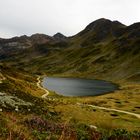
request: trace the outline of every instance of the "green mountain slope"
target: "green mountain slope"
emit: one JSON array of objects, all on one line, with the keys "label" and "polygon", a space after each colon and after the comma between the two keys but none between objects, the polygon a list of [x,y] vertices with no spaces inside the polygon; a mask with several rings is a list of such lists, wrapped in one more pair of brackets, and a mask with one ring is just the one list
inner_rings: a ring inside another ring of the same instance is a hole
[{"label": "green mountain slope", "polygon": [[6,62],[11,65],[13,65],[21,69],[35,73],[43,73],[56,75],[69,76],[76,76],[83,77],[98,78],[110,80],[126,80],[126,79],[139,81],[140,63],[140,23],[136,23],[130,26],[126,26],[121,23],[117,21],[111,21],[107,19],[102,18],[91,23],[82,31],[76,35],[68,38],[59,33],[51,37],[46,35],[38,34],[32,35],[31,37],[23,36],[18,38],[10,39],[10,44],[8,40],[1,40],[1,51],[0,55],[1,59],[1,62]]}]

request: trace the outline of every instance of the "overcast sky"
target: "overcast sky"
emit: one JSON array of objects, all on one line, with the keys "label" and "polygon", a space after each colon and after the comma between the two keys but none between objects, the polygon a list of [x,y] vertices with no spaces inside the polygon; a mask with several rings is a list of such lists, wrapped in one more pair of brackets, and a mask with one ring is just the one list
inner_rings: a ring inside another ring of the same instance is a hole
[{"label": "overcast sky", "polygon": [[113,20],[118,20],[124,24],[129,25],[135,22],[140,22],[140,0],[0,0],[0,37],[8,38],[9,37],[23,35],[23,34],[30,35],[36,33],[42,33],[46,34],[51,35],[55,34],[56,32],[60,32],[65,35],[70,36],[75,34],[82,30],[91,22],[102,17],[107,18]]}]

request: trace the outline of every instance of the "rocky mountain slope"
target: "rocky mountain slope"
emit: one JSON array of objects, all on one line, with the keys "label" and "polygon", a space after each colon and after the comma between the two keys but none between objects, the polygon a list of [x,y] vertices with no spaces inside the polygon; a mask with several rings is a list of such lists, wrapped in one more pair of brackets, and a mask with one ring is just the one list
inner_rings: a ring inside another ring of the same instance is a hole
[{"label": "rocky mountain slope", "polygon": [[110,80],[128,80],[139,81],[140,75],[140,23],[136,23],[132,25],[128,26],[124,25],[117,21],[111,21],[107,19],[102,18],[91,23],[82,31],[75,35],[71,37],[66,37],[60,33],[58,33],[52,37],[42,34],[35,34],[30,37],[26,36],[17,37],[10,39],[0,39],[0,61],[16,67],[26,71],[32,71],[33,73],[37,73],[58,74],[64,76],[74,76],[83,77],[98,78]]}]

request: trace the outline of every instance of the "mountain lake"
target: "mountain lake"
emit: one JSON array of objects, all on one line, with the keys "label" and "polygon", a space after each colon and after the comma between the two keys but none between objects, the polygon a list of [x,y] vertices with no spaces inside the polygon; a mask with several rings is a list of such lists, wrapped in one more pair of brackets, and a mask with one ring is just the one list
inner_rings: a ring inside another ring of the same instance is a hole
[{"label": "mountain lake", "polygon": [[42,86],[47,89],[56,92],[58,94],[65,96],[90,96],[101,95],[107,93],[112,92],[118,89],[118,87],[117,85],[107,81],[99,80],[84,79],[80,78],[63,78],[49,77],[45,77],[42,82]]}]

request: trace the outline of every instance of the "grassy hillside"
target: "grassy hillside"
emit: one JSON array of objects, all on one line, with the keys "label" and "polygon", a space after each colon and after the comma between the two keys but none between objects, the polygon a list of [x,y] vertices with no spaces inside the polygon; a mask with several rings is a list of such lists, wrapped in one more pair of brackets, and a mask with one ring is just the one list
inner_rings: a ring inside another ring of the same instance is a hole
[{"label": "grassy hillside", "polygon": [[1,72],[0,95],[0,138],[5,140],[6,139],[20,139],[18,140],[27,139],[39,140],[52,139],[63,139],[61,140],[70,139],[74,140],[85,139],[98,139],[96,140],[105,139],[116,139],[120,140],[132,138],[138,140],[140,137],[139,129],[140,121],[137,117],[122,113],[111,111],[101,110],[97,108],[92,108],[87,105],[92,105],[101,106],[109,108],[114,108],[136,113],[140,113],[139,110],[139,102],[140,98],[139,94],[139,84],[122,85],[121,90],[105,95],[94,97],[74,97],[76,98],[59,96],[54,94],[51,90],[49,96],[45,99],[40,98],[45,92],[37,86],[37,76],[28,73],[6,66],[1,65]]},{"label": "grassy hillside", "polygon": [[[67,38],[60,34],[56,35],[56,38],[38,34],[30,37],[25,37],[24,41],[21,41],[23,37],[16,40],[20,47],[10,45],[2,41],[1,45],[2,47],[1,58],[2,56],[1,62],[7,63],[7,64],[24,70],[28,72],[36,73],[40,73],[50,75],[72,76],[77,77],[98,78],[113,81],[127,80],[132,81],[139,81],[140,63],[140,36],[139,32],[140,28],[139,22],[130,26],[126,26],[122,24],[117,21],[112,21],[105,19],[100,19],[90,24],[82,31],[76,35],[72,37]],[[27,42],[30,42],[30,46],[27,46]],[[10,42],[12,41],[15,42],[15,40],[11,39]],[[25,48],[21,47],[21,42],[24,47]],[[7,48],[7,44],[9,45]]]}]

